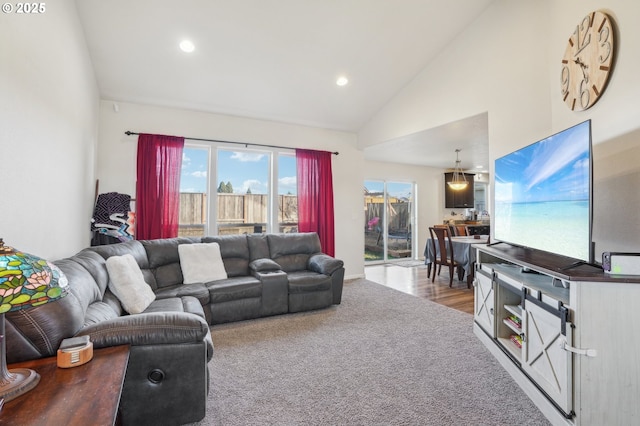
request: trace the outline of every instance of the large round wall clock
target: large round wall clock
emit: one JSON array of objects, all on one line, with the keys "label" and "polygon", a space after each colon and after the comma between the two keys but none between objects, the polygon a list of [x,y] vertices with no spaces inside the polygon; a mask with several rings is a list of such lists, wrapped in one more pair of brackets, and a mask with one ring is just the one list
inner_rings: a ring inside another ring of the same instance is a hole
[{"label": "large round wall clock", "polygon": [[580,111],[588,109],[595,104],[604,91],[612,68],[614,52],[614,37],[612,21],[608,15],[599,11],[594,11],[587,15],[578,23],[570,37],[562,60],[561,79],[561,91],[564,102],[572,111]]}]

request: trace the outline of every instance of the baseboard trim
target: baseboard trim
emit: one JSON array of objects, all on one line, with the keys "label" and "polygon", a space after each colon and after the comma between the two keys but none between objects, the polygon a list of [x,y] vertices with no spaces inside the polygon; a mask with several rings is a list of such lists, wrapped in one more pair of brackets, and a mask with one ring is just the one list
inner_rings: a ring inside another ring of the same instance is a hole
[{"label": "baseboard trim", "polygon": [[345,276],[344,281],[346,282],[353,281],[366,278],[365,274],[357,274],[353,275]]}]

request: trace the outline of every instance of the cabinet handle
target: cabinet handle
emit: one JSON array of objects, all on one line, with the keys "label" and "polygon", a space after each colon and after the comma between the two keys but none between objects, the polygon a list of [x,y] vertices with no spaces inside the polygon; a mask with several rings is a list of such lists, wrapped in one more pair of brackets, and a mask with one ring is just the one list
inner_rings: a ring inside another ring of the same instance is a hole
[{"label": "cabinet handle", "polygon": [[584,355],[590,357],[596,357],[597,355],[597,350],[595,349],[583,349],[577,348],[570,346],[564,339],[560,341],[560,347],[566,351],[574,353],[578,355]]}]

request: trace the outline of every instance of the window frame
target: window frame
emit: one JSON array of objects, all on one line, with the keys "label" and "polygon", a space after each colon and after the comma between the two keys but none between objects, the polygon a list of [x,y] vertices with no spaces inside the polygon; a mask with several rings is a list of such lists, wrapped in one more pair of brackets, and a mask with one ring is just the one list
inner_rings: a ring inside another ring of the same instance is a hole
[{"label": "window frame", "polygon": [[279,186],[279,156],[283,155],[296,157],[292,149],[261,147],[253,148],[221,143],[191,142],[185,142],[185,149],[207,149],[207,180],[206,189],[207,207],[206,222],[204,226],[203,235],[218,235],[218,212],[217,189],[220,178],[219,169],[220,151],[225,151],[257,153],[268,156],[267,187],[267,216],[265,233],[279,232],[279,196],[278,192]]}]

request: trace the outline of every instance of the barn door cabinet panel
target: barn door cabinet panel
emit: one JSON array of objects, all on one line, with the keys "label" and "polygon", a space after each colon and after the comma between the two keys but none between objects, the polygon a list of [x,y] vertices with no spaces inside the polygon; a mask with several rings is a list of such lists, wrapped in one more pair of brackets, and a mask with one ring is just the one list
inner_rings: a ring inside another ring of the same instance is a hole
[{"label": "barn door cabinet panel", "polygon": [[640,408],[637,399],[640,394],[640,363],[636,360],[640,349],[640,311],[637,307],[640,296],[640,276],[607,275],[600,269],[590,265],[572,266],[574,259],[500,243],[492,246],[478,246],[474,298],[475,296],[474,332],[530,398],[554,425],[568,425],[639,424]]},{"label": "barn door cabinet panel", "polygon": [[474,291],[474,314],[475,322],[491,337],[495,337],[494,296],[494,285],[493,270],[487,266],[482,267],[478,267],[475,272]]}]

